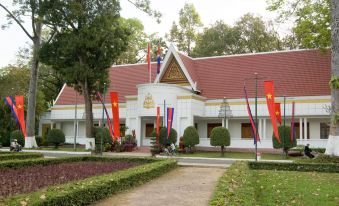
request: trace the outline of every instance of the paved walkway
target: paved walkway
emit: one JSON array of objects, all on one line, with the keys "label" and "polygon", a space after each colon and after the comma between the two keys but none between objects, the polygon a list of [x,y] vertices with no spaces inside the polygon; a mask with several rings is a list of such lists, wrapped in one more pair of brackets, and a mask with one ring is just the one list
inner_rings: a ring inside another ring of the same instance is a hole
[{"label": "paved walkway", "polygon": [[143,206],[174,206],[172,205],[181,206],[207,206],[210,198],[216,185],[217,181],[225,171],[225,169],[215,168],[184,167],[183,167],[178,168],[150,182],[130,190],[114,195],[111,197],[96,203],[95,206],[110,206],[114,205],[119,206],[136,206],[134,205]]}]

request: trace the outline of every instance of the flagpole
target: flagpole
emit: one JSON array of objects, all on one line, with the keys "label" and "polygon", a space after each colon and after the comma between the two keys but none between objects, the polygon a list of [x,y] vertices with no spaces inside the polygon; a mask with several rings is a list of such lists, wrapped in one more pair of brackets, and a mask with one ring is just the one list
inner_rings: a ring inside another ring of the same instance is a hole
[{"label": "flagpole", "polygon": [[[283,149],[283,154],[285,151],[285,147],[284,149],[285,145],[285,134],[286,126],[285,128],[286,124],[285,126],[286,115],[286,111],[285,113],[286,109],[286,95],[282,96],[284,97],[284,121],[283,126],[284,124],[283,137],[282,143]],[[286,155],[287,157],[287,152]]]},{"label": "flagpole", "polygon": [[255,95],[255,122],[256,134],[254,134],[255,136],[255,161],[258,161],[257,152],[257,135],[258,131],[257,122],[258,122],[257,115],[257,98],[258,82],[258,73],[254,73],[255,77],[255,88],[256,86]]}]

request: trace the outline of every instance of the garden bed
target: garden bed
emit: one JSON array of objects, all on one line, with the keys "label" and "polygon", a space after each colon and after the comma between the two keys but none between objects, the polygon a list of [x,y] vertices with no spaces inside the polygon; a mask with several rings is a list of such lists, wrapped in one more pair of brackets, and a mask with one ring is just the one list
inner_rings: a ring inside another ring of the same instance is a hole
[{"label": "garden bed", "polygon": [[306,172],[290,171],[262,170],[251,170],[246,162],[237,162],[228,168],[224,175],[220,178],[218,184],[210,201],[210,205],[218,206],[225,205],[339,205],[339,185],[334,183],[339,181],[339,173],[333,173]]},{"label": "garden bed", "polygon": [[[0,162],[0,167],[2,171],[7,170],[12,172],[17,170],[17,174],[22,175],[22,171],[26,173],[30,176],[34,176],[36,169],[29,171],[24,171],[33,168],[49,168],[48,171],[56,169],[51,174],[60,179],[69,179],[63,183],[58,182],[51,186],[44,187],[34,192],[20,194],[4,198],[0,198],[0,205],[86,205],[111,195],[115,193],[141,184],[154,178],[164,174],[177,166],[176,160],[162,160],[147,158],[124,158],[120,157],[116,158],[90,157],[74,157],[51,159],[36,159],[9,161]],[[29,187],[36,187],[31,185],[41,181],[47,181],[48,177],[39,177],[35,176],[35,182],[26,182],[21,184],[30,185]],[[77,178],[81,175],[81,179],[76,179],[70,180],[69,176],[73,175]],[[95,168],[93,172],[91,167],[96,167],[100,168],[100,175]],[[64,175],[56,174],[65,171]],[[72,168],[78,172],[71,172]],[[117,170],[117,164],[121,165]],[[39,170],[39,174],[44,173]]]},{"label": "garden bed", "polygon": [[43,154],[39,153],[32,153],[16,152],[0,152],[0,161],[10,160],[21,159],[28,159],[39,158],[43,158]]},{"label": "garden bed", "polygon": [[87,161],[83,162],[64,163],[44,166],[42,165],[32,166],[15,169],[11,168],[0,169],[0,197],[6,197],[12,195],[23,193],[32,192],[42,188],[48,186],[65,183],[71,181],[83,179],[91,176],[104,174],[116,171],[133,167],[139,164],[136,163],[126,162],[106,162]]}]

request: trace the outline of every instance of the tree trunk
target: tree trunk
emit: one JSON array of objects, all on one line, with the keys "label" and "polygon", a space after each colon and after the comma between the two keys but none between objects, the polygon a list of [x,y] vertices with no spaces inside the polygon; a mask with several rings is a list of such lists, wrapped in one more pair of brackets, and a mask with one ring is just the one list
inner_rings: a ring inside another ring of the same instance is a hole
[{"label": "tree trunk", "polygon": [[221,146],[221,154],[224,158],[224,146]]},{"label": "tree trunk", "polygon": [[25,140],[25,147],[28,148],[37,147],[37,144],[35,138],[35,122],[36,118],[35,114],[36,108],[36,98],[38,77],[39,59],[39,52],[41,45],[41,37],[42,23],[38,22],[36,24],[35,31],[36,29],[36,34],[33,38],[33,56],[31,69],[30,74],[30,79],[28,95],[28,105],[26,122],[27,126],[27,136]]},{"label": "tree trunk", "polygon": [[88,82],[87,77],[83,83],[82,82],[83,94],[85,103],[85,107],[86,125],[86,137],[88,138],[92,138],[94,137],[93,132],[93,120],[92,105],[92,101],[90,93],[89,94]]},{"label": "tree trunk", "polygon": [[[325,154],[335,156],[339,156],[339,122],[336,118],[336,114],[339,115],[339,88],[333,88],[331,92],[331,107],[332,105],[331,114],[331,125],[329,138],[327,143],[326,150]],[[332,59],[331,66],[332,76],[339,77],[339,0],[332,0],[331,8],[332,18],[331,30],[332,48]]]}]

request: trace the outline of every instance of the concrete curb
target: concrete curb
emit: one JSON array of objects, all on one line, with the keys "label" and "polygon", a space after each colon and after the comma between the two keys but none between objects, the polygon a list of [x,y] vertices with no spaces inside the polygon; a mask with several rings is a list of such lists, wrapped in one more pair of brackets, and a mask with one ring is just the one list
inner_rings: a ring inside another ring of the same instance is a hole
[{"label": "concrete curb", "polygon": [[180,166],[187,167],[201,167],[208,168],[212,167],[217,168],[227,168],[231,165],[229,164],[214,164],[198,163],[186,163],[178,162],[179,167]]}]

